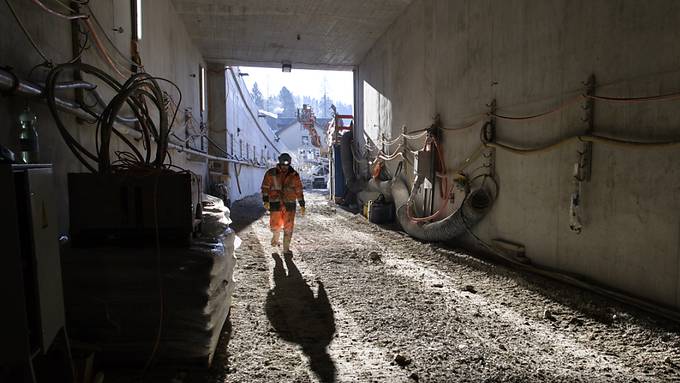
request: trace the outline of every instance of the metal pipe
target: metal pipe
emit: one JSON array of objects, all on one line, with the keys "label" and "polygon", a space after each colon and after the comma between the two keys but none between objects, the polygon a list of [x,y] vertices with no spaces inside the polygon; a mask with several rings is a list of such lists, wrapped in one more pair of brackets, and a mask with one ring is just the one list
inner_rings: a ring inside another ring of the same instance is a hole
[{"label": "metal pipe", "polygon": [[[0,68],[0,90],[10,90],[16,88],[15,93],[22,96],[31,97],[44,97],[44,86],[40,84],[24,80],[19,79],[16,85],[14,76],[7,70]],[[61,90],[81,89],[88,90],[95,98],[99,107],[103,109],[107,105],[96,90],[97,85],[84,81],[69,81],[56,84],[56,89]],[[73,101],[68,101],[60,98],[56,98],[56,103],[61,109],[73,114],[77,117],[89,122],[94,122],[95,120],[90,114],[81,109],[80,105]],[[136,117],[121,116],[117,116],[116,121],[128,127],[134,127],[137,122]]]},{"label": "metal pipe", "polygon": [[[57,83],[55,87],[58,90],[63,90],[78,89],[89,90],[91,91],[97,88],[97,85],[88,82],[83,80],[76,80],[74,81],[69,81]],[[40,84],[44,88],[44,84]]]},{"label": "metal pipe", "polygon": [[[19,84],[15,92],[25,96],[42,96],[44,92],[44,84],[35,83],[25,80],[19,80]],[[92,90],[96,89],[97,85],[84,81],[68,81],[59,83],[55,86],[57,90],[79,89]],[[7,70],[0,68],[0,86],[5,90],[11,90],[15,85],[15,80],[13,75]]]},{"label": "metal pipe", "polygon": [[0,87],[3,91],[15,89],[16,93],[26,96],[41,96],[43,91],[41,87],[37,84],[32,83],[27,81],[20,80],[7,70],[0,68]]},{"label": "metal pipe", "polygon": [[[134,127],[139,120],[134,116],[126,116],[116,115],[116,121],[122,124],[129,126]],[[92,94],[101,110],[97,112],[103,111],[107,104],[96,90],[93,90],[88,93]]]}]

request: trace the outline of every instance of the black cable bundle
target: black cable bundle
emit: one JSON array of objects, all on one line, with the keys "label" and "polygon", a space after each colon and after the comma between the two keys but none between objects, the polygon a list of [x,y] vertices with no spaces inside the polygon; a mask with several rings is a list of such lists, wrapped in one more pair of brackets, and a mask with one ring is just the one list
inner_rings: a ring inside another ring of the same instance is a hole
[{"label": "black cable bundle", "polygon": [[[84,166],[92,172],[107,173],[136,169],[167,169],[172,166],[164,162],[168,153],[169,136],[176,117],[182,96],[177,85],[166,79],[155,77],[143,72],[133,74],[126,82],[122,84],[103,71],[91,65],[79,63],[66,63],[58,66],[51,70],[47,78],[45,91],[48,105],[59,130],[67,145]],[[117,93],[99,115],[88,106],[82,105],[83,110],[94,117],[97,123],[96,142],[96,153],[90,152],[69,133],[59,114],[55,95],[57,80],[63,71],[81,71],[99,79]],[[113,125],[125,104],[131,109],[137,120],[137,129],[141,132],[143,145],[146,150],[144,154]],[[158,81],[168,82],[176,88],[179,95],[179,100],[170,120],[169,117],[169,97],[159,86]],[[111,162],[110,144],[113,133],[129,147],[131,151],[116,151],[116,161]],[[151,159],[151,147],[152,141],[156,143],[155,157]],[[156,120],[151,116],[154,108],[158,114]],[[92,162],[98,163],[96,169]]]}]

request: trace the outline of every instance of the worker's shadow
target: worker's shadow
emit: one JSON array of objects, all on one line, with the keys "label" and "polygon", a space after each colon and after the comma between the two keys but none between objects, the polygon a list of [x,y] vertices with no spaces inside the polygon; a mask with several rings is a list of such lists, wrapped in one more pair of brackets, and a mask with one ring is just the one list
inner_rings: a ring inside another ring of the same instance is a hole
[{"label": "worker's shadow", "polygon": [[272,254],[276,264],[273,273],[275,287],[269,291],[266,302],[266,313],[271,324],[282,339],[299,344],[309,359],[311,368],[323,383],[335,382],[336,376],[335,364],[326,349],[335,334],[335,324],[333,311],[322,282],[318,282],[318,289],[316,298],[310,287],[305,281],[291,257],[285,255],[285,265],[288,272],[284,269],[284,262],[278,254]]}]

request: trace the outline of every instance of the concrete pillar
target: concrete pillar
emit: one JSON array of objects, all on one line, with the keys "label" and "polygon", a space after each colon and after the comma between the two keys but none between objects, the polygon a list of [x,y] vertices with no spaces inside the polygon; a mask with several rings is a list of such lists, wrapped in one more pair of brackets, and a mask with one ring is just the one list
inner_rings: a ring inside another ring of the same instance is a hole
[{"label": "concrete pillar", "polygon": [[[223,64],[209,64],[206,72],[207,94],[207,104],[210,111],[208,121],[208,133],[209,137],[224,149],[228,151],[227,140],[228,135],[226,128],[226,91],[225,68]],[[221,156],[225,155],[213,145],[209,145],[209,154]]]}]

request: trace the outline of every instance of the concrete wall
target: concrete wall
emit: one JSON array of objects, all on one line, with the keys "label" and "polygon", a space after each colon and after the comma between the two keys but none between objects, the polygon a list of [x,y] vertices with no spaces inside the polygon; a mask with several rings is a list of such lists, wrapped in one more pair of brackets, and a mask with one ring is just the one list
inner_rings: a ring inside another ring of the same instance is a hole
[{"label": "concrete wall", "polygon": [[[143,18],[143,37],[139,47],[145,71],[155,76],[164,77],[177,83],[183,94],[179,117],[174,129],[181,138],[184,133],[182,110],[190,107],[199,118],[198,81],[198,66],[203,63],[201,55],[191,41],[183,24],[175,13],[171,1],[144,1]],[[39,100],[28,100],[17,97],[0,97],[0,144],[18,151],[18,128],[17,117],[27,102],[37,112],[39,121],[40,155],[43,162],[53,163],[55,170],[55,189],[60,208],[60,227],[62,232],[67,233],[68,224],[66,182],[66,173],[86,171],[63,142],[48,110]],[[19,15],[34,38],[53,62],[60,63],[70,60],[72,50],[70,22],[48,14],[31,2],[23,1],[12,1]],[[13,67],[16,74],[22,78],[27,78],[31,69],[43,61],[33,49],[3,2],[0,6],[0,64]],[[131,26],[130,1],[100,0],[91,3],[93,11],[120,51],[128,56],[130,52]],[[81,125],[68,115],[63,116],[73,135],[90,150],[94,152],[94,126]],[[193,171],[203,177],[206,173],[206,161],[201,159],[189,159],[186,155],[171,151],[173,164]],[[93,46],[82,55],[83,61],[113,73],[99,57]],[[33,81],[43,81],[47,72],[39,68],[32,73]],[[111,150],[123,148],[115,138]],[[123,27],[123,33],[116,33],[111,29]],[[177,100],[172,87],[164,86]],[[101,89],[105,95],[111,93]],[[74,95],[65,93],[66,98]]]},{"label": "concrete wall", "polygon": [[[358,68],[359,122],[374,139],[384,132],[388,138],[398,135],[403,124],[411,131],[429,126],[435,113],[440,113],[446,128],[462,127],[487,111],[485,104],[496,98],[500,114],[525,115],[545,111],[580,93],[590,73],[597,76],[596,94],[611,96],[645,96],[680,91],[680,28],[680,3],[673,0],[510,0],[416,0],[377,42]],[[637,149],[595,144],[591,181],[583,185],[582,201],[584,229],[580,235],[569,230],[569,198],[573,189],[572,168],[578,157],[576,144],[568,144],[540,154],[522,156],[498,150],[496,161],[497,177],[501,186],[500,195],[488,217],[473,230],[484,239],[502,238],[526,245],[527,256],[535,263],[579,275],[669,306],[680,308],[680,147]],[[594,132],[616,137],[648,141],[680,138],[679,117],[672,102],[639,104],[596,104]],[[583,111],[578,104],[532,123],[497,121],[497,139],[522,146],[543,145],[584,131]],[[444,132],[445,157],[450,168],[463,161],[479,144],[479,128]]]},{"label": "concrete wall", "polygon": [[[215,64],[210,66],[210,70],[208,74],[211,111],[212,115],[209,126],[210,137],[236,160],[243,162],[252,162],[248,164],[240,164],[232,163],[228,164],[229,180],[229,190],[231,202],[260,192],[260,187],[265,171],[276,163],[276,159],[280,153],[288,151],[285,145],[278,141],[264,118],[258,117],[257,107],[251,97],[237,67],[225,67],[221,65]],[[212,146],[209,152],[217,155],[222,155],[219,149]],[[260,164],[251,163],[256,161]]]}]

